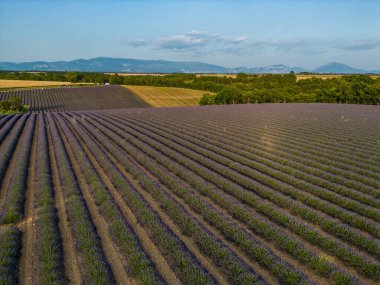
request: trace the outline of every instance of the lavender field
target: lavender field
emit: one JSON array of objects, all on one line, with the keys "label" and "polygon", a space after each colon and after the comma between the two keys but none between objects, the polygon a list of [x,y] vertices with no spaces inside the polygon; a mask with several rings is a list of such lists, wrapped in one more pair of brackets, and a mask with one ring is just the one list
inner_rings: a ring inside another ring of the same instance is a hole
[{"label": "lavender field", "polygon": [[380,284],[380,108],[375,106],[328,104],[248,104],[234,105],[154,109],[150,108],[28,113],[23,115],[2,115],[0,121],[0,284],[206,284]]},{"label": "lavender field", "polygon": [[74,87],[44,88],[4,91],[0,91],[0,100],[8,100],[16,95],[21,98],[23,103],[29,106],[31,111],[35,112],[46,111],[70,111],[107,109],[140,108],[149,107],[149,104],[141,99],[128,89],[117,85],[112,85],[102,86]]}]

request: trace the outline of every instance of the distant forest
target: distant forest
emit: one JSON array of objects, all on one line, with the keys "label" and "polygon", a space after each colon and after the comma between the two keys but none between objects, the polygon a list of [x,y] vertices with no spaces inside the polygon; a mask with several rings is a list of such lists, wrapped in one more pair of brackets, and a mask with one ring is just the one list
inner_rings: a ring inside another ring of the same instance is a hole
[{"label": "distant forest", "polygon": [[206,91],[200,101],[200,105],[224,104],[259,103],[306,102],[342,103],[380,105],[380,78],[373,79],[368,75],[349,75],[328,79],[313,78],[298,80],[294,73],[283,75],[266,74],[262,75],[250,75],[242,73],[237,74],[236,78],[215,76],[198,76],[191,74],[148,75],[123,76],[116,74],[69,72],[49,72],[33,73],[0,71],[0,79],[35,80],[102,84],[107,83],[123,85],[136,85],[161,86],[187,88]]}]

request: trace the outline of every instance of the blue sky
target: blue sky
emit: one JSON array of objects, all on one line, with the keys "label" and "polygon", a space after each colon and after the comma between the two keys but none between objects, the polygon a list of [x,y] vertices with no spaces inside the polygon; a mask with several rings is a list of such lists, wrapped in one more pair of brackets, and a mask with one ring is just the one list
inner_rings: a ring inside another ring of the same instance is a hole
[{"label": "blue sky", "polygon": [[79,58],[90,58],[99,56],[150,59],[158,59],[206,62],[230,67],[245,66],[249,67],[276,64],[313,68],[328,62],[336,61],[366,69],[380,69],[380,1],[331,1],[326,0],[312,1],[267,1],[221,1],[215,0],[193,1],[189,0],[177,1],[114,1],[68,0],[64,1],[0,0],[0,61],[71,60]]}]

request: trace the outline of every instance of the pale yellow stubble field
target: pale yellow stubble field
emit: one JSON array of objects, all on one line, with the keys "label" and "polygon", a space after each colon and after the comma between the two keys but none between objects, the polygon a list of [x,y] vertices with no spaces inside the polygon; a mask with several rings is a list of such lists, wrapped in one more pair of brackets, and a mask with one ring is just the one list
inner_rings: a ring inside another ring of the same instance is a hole
[{"label": "pale yellow stubble field", "polygon": [[[341,74],[296,74],[298,80],[313,78],[329,79],[333,78],[337,78],[345,75]],[[195,74],[196,77],[212,76],[219,77],[236,78],[237,74],[219,74],[213,73],[209,74],[207,73],[203,73],[201,74]],[[169,74],[160,74],[140,73],[118,73],[118,75],[123,76],[160,76],[171,75]],[[380,77],[380,75],[370,75],[371,77],[375,79]],[[106,73],[112,75],[116,73]],[[263,74],[258,74],[261,75]]]},{"label": "pale yellow stubble field", "polygon": [[193,106],[198,106],[201,98],[205,91],[188,89],[182,88],[162,87],[144,86],[135,86],[129,85],[124,87],[126,87],[142,99],[148,103],[153,107],[170,107]]},{"label": "pale yellow stubble field", "polygon": [[74,83],[66,82],[46,81],[42,81],[22,80],[10,80],[0,79],[0,88],[8,88],[27,87],[37,87],[52,86],[69,85]]}]

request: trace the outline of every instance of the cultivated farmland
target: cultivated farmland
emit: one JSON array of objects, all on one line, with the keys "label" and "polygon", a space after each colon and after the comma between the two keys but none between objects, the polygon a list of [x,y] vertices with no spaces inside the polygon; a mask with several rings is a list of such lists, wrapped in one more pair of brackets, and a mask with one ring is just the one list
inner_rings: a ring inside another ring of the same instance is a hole
[{"label": "cultivated farmland", "polygon": [[66,82],[50,81],[44,81],[24,80],[12,80],[0,79],[0,88],[13,88],[32,87],[55,86],[67,85],[71,85],[75,83]]},{"label": "cultivated farmland", "polygon": [[70,111],[87,110],[108,109],[131,108],[138,108],[149,107],[149,104],[148,104],[133,93],[127,89],[116,85],[110,85],[108,86],[82,87],[43,88],[38,89],[18,90],[0,92],[0,100],[8,100],[14,96],[18,96],[22,99],[23,103],[30,106],[30,111],[38,112],[41,111]]},{"label": "cultivated farmland", "polygon": [[144,86],[138,86],[128,85],[130,86],[125,86],[135,94],[148,103],[153,107],[177,107],[194,106],[198,106],[200,100],[205,92],[200,90],[196,90],[181,88],[166,87]]},{"label": "cultivated farmland", "polygon": [[2,284],[64,284],[68,282],[92,284],[256,284],[378,284],[380,279],[380,109],[376,106],[321,104],[248,104],[198,107],[131,109],[32,113],[0,117],[0,279]]}]

